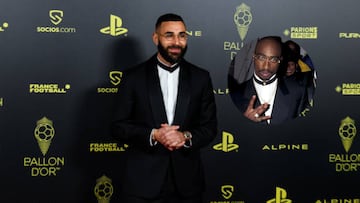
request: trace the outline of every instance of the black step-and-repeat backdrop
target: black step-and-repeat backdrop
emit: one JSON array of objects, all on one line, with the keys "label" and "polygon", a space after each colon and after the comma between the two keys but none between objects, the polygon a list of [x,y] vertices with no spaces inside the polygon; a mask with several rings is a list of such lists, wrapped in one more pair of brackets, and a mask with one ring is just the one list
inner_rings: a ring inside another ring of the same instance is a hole
[{"label": "black step-and-repeat backdrop", "polygon": [[[128,146],[118,143],[109,136],[109,128],[115,95],[123,77],[122,71],[150,57],[156,50],[151,37],[157,17],[165,13],[172,12],[182,15],[187,24],[189,48],[185,58],[211,72],[218,108],[219,132],[214,142],[203,150],[203,159],[206,170],[207,190],[203,199],[209,203],[360,203],[360,139],[357,134],[359,124],[360,84],[359,58],[360,38],[360,3],[355,0],[339,1],[335,0],[303,1],[276,0],[260,1],[253,0],[243,1],[193,0],[171,1],[167,0],[99,1],[34,1],[4,0],[0,3],[0,175],[2,185],[0,192],[1,202],[32,203],[64,202],[75,203],[118,202],[124,153]],[[292,40],[301,46],[303,55],[308,55],[312,61],[316,84],[312,105],[303,116],[280,125],[268,126],[248,122],[233,104],[229,94],[227,77],[232,59],[253,40],[266,35],[280,36],[283,41]]]}]

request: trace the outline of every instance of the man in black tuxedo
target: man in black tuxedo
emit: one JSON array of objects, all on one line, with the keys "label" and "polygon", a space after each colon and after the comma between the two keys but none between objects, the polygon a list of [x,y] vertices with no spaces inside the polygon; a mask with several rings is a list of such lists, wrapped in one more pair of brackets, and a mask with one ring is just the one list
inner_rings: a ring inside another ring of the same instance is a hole
[{"label": "man in black tuxedo", "polygon": [[230,93],[232,99],[235,105],[242,111],[244,116],[252,121],[267,124],[280,124],[284,122],[295,118],[299,116],[306,106],[306,89],[295,81],[285,78],[279,74],[280,66],[283,58],[282,55],[282,46],[281,38],[274,36],[268,36],[262,38],[257,41],[253,55],[254,69],[254,73],[252,78],[240,84],[234,85],[231,86]]},{"label": "man in black tuxedo", "polygon": [[201,160],[200,149],[206,146],[215,138],[217,131],[217,123],[216,108],[212,84],[209,72],[186,61],[183,57],[187,47],[187,38],[186,29],[183,19],[175,14],[165,14],[158,18],[152,38],[159,51],[148,60],[123,73],[123,79],[119,88],[117,105],[118,109],[112,126],[113,136],[120,141],[130,145],[126,150],[127,160],[124,166],[125,170],[122,181],[122,203],[161,203],[175,202],[188,203],[197,203],[202,202],[202,193],[205,187],[203,168]]}]

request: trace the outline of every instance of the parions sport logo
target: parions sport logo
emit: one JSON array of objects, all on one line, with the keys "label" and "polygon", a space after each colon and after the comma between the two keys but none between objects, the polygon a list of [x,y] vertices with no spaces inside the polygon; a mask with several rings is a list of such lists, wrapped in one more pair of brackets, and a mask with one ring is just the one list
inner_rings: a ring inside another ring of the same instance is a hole
[{"label": "parions sport logo", "polygon": [[357,96],[360,95],[360,83],[344,83],[341,85],[336,86],[335,91],[342,94],[343,95]]},{"label": "parions sport logo", "polygon": [[283,33],[284,35],[289,37],[292,39],[317,39],[318,37],[318,27],[312,26],[301,26],[299,27],[296,26],[292,27],[288,28],[290,29],[285,29]]}]

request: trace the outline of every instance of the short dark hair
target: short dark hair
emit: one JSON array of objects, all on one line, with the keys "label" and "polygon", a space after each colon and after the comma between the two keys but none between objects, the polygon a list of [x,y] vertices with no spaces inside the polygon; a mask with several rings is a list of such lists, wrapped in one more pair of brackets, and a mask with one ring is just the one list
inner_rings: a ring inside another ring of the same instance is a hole
[{"label": "short dark hair", "polygon": [[158,18],[155,25],[155,29],[156,29],[160,26],[162,22],[173,21],[180,21],[184,23],[184,22],[181,16],[180,16],[176,14],[170,13],[168,13],[163,15]]},{"label": "short dark hair", "polygon": [[[287,40],[285,43],[285,44],[290,50],[294,52],[294,54],[298,55],[300,58],[301,53],[301,49],[300,45],[295,42],[291,40]],[[294,49],[291,48],[292,45]]]},{"label": "short dark hair", "polygon": [[259,38],[257,41],[257,43],[255,47],[255,52],[257,51],[258,47],[258,46],[261,42],[269,40],[270,41],[272,41],[278,44],[280,49],[281,55],[283,51],[283,45],[281,37],[277,36],[264,36],[266,37]]}]

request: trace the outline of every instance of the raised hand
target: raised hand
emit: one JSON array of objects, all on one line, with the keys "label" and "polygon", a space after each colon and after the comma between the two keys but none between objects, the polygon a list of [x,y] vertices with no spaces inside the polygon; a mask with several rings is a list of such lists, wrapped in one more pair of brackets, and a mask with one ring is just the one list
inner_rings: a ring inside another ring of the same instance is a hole
[{"label": "raised hand", "polygon": [[255,106],[256,95],[253,95],[250,100],[249,104],[246,110],[243,114],[245,117],[255,122],[260,122],[266,120],[271,119],[271,116],[267,116],[263,115],[265,111],[269,108],[269,104],[265,103],[260,105],[256,107]]}]

